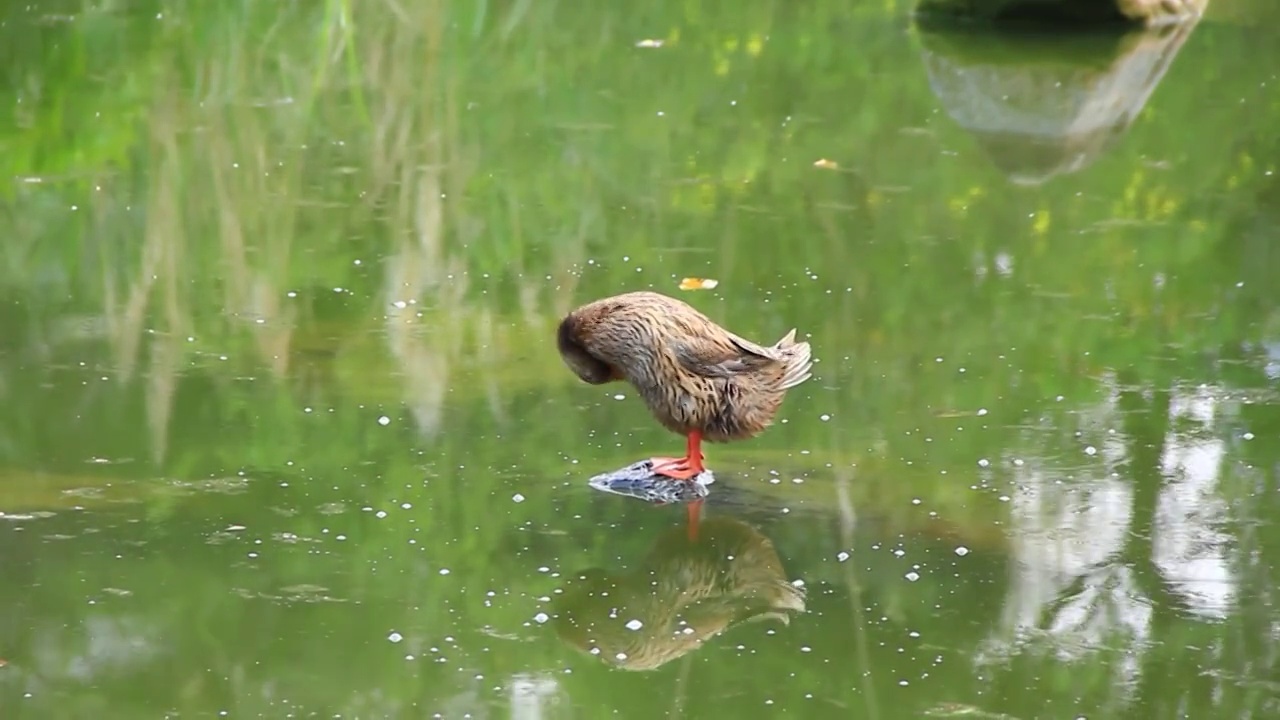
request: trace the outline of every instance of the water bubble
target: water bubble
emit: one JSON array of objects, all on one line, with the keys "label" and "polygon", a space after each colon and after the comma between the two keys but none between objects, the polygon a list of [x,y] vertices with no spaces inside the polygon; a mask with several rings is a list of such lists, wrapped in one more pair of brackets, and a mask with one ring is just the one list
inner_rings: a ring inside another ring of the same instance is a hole
[{"label": "water bubble", "polygon": [[1251,432],[1245,432],[1241,437],[1245,440],[1250,440],[1254,439],[1255,435]]},{"label": "water bubble", "polygon": [[849,552],[841,551],[838,552],[836,557],[839,562],[844,562],[848,560],[850,556]]},{"label": "water bubble", "polygon": [[1084,451],[1086,455],[1093,456],[1097,454],[1097,449],[1091,445],[1086,447]]},{"label": "water bubble", "polygon": [[831,416],[828,414],[823,414],[819,417],[822,422],[826,422],[830,420]]},{"label": "water bubble", "polygon": [[546,613],[540,612],[533,617],[534,621],[540,624],[545,624],[549,619],[549,617]]},{"label": "water bubble", "polygon": [[911,582],[916,582],[920,577],[918,573],[912,571],[905,574],[904,578]]},{"label": "water bubble", "polygon": [[403,636],[399,633],[394,631],[389,634],[387,638],[390,642],[394,643],[398,643],[403,640]]},{"label": "water bubble", "polygon": [[968,548],[964,546],[958,546],[955,550],[955,554],[962,557],[968,554],[969,552]]},{"label": "water bubble", "polygon": [[977,412],[978,417],[979,416],[984,416],[988,414],[988,410],[985,408],[980,408]]},{"label": "water bubble", "polygon": [[391,421],[389,417],[384,415],[378,418],[378,423],[383,426],[389,425]]},{"label": "water bubble", "polygon": [[630,630],[635,631],[640,630],[643,626],[643,622],[637,619],[632,619],[626,623],[625,627]]},{"label": "water bubble", "polygon": [[989,460],[985,458],[978,459],[978,466],[985,468],[989,466],[990,464]]},{"label": "water bubble", "polygon": [[448,575],[450,574],[450,570],[447,568],[442,568],[439,570],[439,574],[443,576]]},{"label": "water bubble", "polygon": [[515,493],[512,497],[513,502],[520,503],[524,501],[525,497],[519,493]]}]

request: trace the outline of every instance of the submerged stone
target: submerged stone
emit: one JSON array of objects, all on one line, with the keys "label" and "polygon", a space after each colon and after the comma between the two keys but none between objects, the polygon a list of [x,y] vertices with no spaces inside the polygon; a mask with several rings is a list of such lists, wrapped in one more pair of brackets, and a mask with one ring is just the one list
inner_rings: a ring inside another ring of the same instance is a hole
[{"label": "submerged stone", "polygon": [[714,482],[714,477],[710,470],[705,470],[692,482],[674,479],[653,473],[651,461],[643,460],[616,470],[596,475],[589,479],[589,485],[595,489],[632,498],[659,505],[701,500],[709,495],[709,485]]}]

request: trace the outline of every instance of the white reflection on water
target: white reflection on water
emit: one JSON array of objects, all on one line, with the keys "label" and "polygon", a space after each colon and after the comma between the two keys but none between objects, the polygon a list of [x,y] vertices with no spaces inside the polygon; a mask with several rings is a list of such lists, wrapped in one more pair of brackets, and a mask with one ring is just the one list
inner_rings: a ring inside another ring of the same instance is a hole
[{"label": "white reflection on water", "polygon": [[1202,386],[1191,394],[1173,394],[1170,410],[1171,425],[1185,427],[1189,420],[1195,430],[1169,434],[1161,462],[1166,484],[1157,501],[1153,546],[1153,559],[1162,576],[1177,594],[1184,598],[1190,611],[1214,619],[1225,618],[1235,600],[1237,589],[1227,555],[1232,538],[1220,529],[1228,517],[1228,504],[1217,492],[1226,449],[1224,441],[1210,434],[1215,426],[1215,412],[1220,405],[1212,390]]},{"label": "white reflection on water", "polygon": [[[999,624],[978,651],[977,665],[1000,664],[1025,651],[1051,652],[1062,661],[1073,662],[1100,651],[1113,655],[1116,687],[1132,688],[1140,672],[1142,653],[1150,639],[1153,600],[1145,595],[1123,553],[1126,543],[1149,541],[1130,537],[1136,509],[1132,472],[1115,385],[1105,401],[1081,414],[1081,436],[1098,448],[1095,454],[1069,459],[1033,459],[1013,469],[1018,489],[1011,501],[1012,576]],[[1210,618],[1223,618],[1236,598],[1236,583],[1227,557],[1231,537],[1221,530],[1228,513],[1227,503],[1217,494],[1226,447],[1216,429],[1225,408],[1217,388],[1205,387],[1171,392],[1169,423],[1159,469],[1164,481],[1156,500],[1150,550],[1153,564],[1171,593],[1179,597],[1189,611]]]},{"label": "white reflection on water", "polygon": [[510,719],[515,720],[540,720],[563,716],[567,707],[563,691],[556,679],[548,673],[532,674],[517,673],[511,678],[508,688],[510,707]]}]

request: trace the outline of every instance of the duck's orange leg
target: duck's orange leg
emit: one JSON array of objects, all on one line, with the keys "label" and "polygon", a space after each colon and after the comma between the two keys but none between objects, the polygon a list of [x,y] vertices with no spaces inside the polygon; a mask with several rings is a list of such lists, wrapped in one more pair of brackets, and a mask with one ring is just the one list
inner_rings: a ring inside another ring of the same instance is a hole
[{"label": "duck's orange leg", "polygon": [[683,458],[661,457],[654,457],[650,459],[653,473],[674,479],[685,480],[693,480],[705,469],[703,462],[704,458],[700,446],[702,434],[698,431],[691,431],[687,437],[686,453]]}]

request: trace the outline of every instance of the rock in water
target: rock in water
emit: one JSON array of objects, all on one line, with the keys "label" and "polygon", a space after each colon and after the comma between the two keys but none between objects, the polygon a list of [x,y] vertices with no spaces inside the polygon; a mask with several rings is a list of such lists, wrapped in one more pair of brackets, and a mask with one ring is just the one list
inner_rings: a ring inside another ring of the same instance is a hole
[{"label": "rock in water", "polygon": [[643,460],[620,469],[594,476],[589,481],[589,485],[598,490],[642,500],[652,504],[661,505],[699,500],[709,496],[708,486],[715,481],[711,470],[705,470],[692,482],[674,479],[652,473],[651,461]]}]

